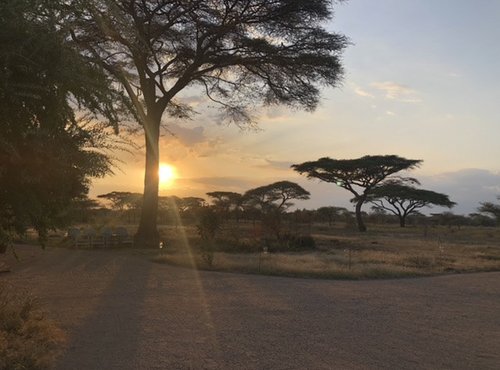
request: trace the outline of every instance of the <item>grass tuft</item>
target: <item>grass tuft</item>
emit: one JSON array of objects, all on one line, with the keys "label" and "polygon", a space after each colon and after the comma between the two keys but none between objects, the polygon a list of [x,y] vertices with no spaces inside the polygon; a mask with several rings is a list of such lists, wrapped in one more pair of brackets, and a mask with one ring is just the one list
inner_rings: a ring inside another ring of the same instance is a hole
[{"label": "grass tuft", "polygon": [[47,319],[36,300],[32,297],[12,293],[5,288],[0,288],[0,370],[17,370],[26,369],[41,370],[51,368],[65,341],[64,334],[51,320]]}]

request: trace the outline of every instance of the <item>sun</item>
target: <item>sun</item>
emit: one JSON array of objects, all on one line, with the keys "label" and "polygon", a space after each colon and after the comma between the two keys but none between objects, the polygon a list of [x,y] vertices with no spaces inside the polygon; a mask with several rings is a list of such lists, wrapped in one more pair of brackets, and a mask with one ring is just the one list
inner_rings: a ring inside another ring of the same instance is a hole
[{"label": "sun", "polygon": [[159,180],[161,185],[165,186],[169,185],[175,180],[177,176],[176,173],[176,168],[171,165],[163,163],[161,163],[159,167]]}]

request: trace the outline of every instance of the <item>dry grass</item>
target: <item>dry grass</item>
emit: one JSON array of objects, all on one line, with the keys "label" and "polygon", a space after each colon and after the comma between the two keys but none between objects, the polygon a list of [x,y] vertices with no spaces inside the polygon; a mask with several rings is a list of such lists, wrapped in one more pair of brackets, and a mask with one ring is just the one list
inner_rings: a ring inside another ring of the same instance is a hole
[{"label": "dry grass", "polygon": [[0,370],[43,369],[51,368],[65,340],[62,331],[51,321],[47,319],[34,298],[13,293],[4,288],[0,288]]},{"label": "dry grass", "polygon": [[[391,225],[371,227],[370,232],[362,234],[343,228],[329,228],[313,226],[312,232],[318,246],[318,250],[306,253],[229,253],[215,252],[213,266],[208,266],[194,246],[193,258],[181,248],[171,248],[168,254],[156,257],[154,261],[195,268],[224,271],[289,276],[346,279],[365,279],[436,275],[448,273],[458,273],[500,270],[500,229],[495,228],[465,227],[460,229],[440,228],[409,228],[404,229]],[[240,237],[245,238],[245,229]]]}]

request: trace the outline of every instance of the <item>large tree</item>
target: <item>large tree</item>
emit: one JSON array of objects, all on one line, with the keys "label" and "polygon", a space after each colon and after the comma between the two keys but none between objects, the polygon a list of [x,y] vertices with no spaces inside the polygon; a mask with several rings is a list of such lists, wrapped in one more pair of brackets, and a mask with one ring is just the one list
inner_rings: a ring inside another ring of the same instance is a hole
[{"label": "large tree", "polygon": [[411,214],[418,212],[421,208],[434,205],[451,208],[456,204],[450,200],[448,195],[428,190],[416,188],[413,184],[420,184],[415,179],[401,178],[387,180],[373,189],[368,196],[367,200],[375,205],[376,209],[389,211],[398,217],[400,222],[400,227],[405,227],[406,223],[406,217]]},{"label": "large tree", "polygon": [[91,177],[102,176],[110,171],[111,160],[102,150],[107,144],[100,126],[93,125],[89,120],[78,120],[74,113],[76,106],[100,117],[104,116],[116,123],[112,102],[115,97],[104,74],[82,60],[81,56],[68,46],[63,35],[54,22],[54,14],[42,7],[40,1],[30,0],[7,0],[0,3],[0,239],[6,240],[6,236],[12,232],[22,232],[26,227],[33,226],[38,232],[43,244],[48,229],[65,224],[73,201],[81,201],[87,194]]},{"label": "large tree", "polygon": [[373,156],[366,156],[355,159],[345,159],[339,160],[326,157],[313,161],[292,165],[293,169],[302,174],[306,174],[309,179],[314,178],[323,181],[333,183],[351,192],[354,196],[356,218],[359,231],[363,232],[367,230],[362,218],[361,209],[368,196],[374,188],[389,176],[403,170],[408,170],[417,167],[423,161],[403,158],[395,155],[377,155]]},{"label": "large tree", "polygon": [[124,88],[133,104],[131,112],[145,133],[146,154],[143,210],[135,240],[138,246],[153,247],[158,245],[158,233],[156,223],[158,196],[159,136],[162,119],[166,114],[181,118],[189,116],[191,109],[178,98],[180,93],[188,87],[200,88],[209,100],[219,105],[227,119],[240,123],[251,123],[253,119],[250,113],[258,102],[269,105],[280,104],[311,111],[317,106],[320,95],[319,86],[336,86],[342,74],[340,55],[348,43],[344,36],[327,31],[322,24],[333,16],[332,2],[328,0],[210,0],[67,0],[69,12],[66,19],[66,26],[75,43],[89,60],[105,69]]}]

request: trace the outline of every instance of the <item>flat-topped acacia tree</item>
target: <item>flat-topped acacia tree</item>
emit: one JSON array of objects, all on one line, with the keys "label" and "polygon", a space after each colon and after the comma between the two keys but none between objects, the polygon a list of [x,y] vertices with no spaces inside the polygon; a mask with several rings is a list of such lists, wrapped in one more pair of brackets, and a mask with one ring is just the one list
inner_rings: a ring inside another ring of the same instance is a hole
[{"label": "flat-topped acacia tree", "polygon": [[105,69],[125,90],[131,101],[131,113],[145,133],[146,156],[143,207],[135,244],[141,247],[154,247],[158,246],[157,216],[158,192],[159,136],[162,119],[167,114],[178,117],[187,117],[193,111],[176,96],[184,89],[195,86],[201,89],[208,99],[220,106],[227,120],[241,123],[253,122],[250,112],[258,102],[266,105],[281,104],[311,111],[316,107],[320,96],[319,86],[336,86],[342,74],[340,59],[341,53],[348,43],[345,36],[327,31],[322,24],[333,16],[332,1],[326,0],[153,0],[66,0],[65,25],[75,44],[89,60]]},{"label": "flat-topped acacia tree", "polygon": [[415,179],[397,178],[399,179],[390,179],[380,184],[373,189],[368,196],[367,201],[374,204],[376,209],[386,210],[397,216],[400,222],[400,227],[406,227],[406,217],[415,213],[424,207],[428,207],[433,205],[451,208],[456,204],[450,200],[448,195],[429,190],[416,188],[414,184],[420,185]]},{"label": "flat-topped acacia tree", "polygon": [[418,167],[422,161],[403,158],[395,155],[376,155],[374,156],[366,156],[355,159],[345,159],[339,160],[326,157],[313,161],[292,165],[292,168],[299,173],[304,174],[309,178],[315,178],[327,182],[333,183],[351,192],[354,196],[356,218],[359,231],[364,232],[367,230],[362,218],[361,211],[362,206],[370,193],[376,186],[389,176],[400,171],[412,169]]}]

